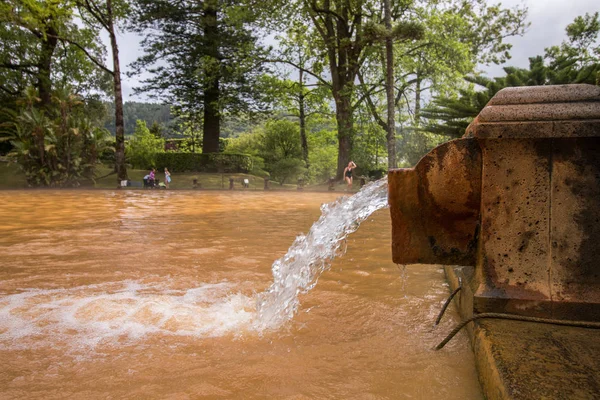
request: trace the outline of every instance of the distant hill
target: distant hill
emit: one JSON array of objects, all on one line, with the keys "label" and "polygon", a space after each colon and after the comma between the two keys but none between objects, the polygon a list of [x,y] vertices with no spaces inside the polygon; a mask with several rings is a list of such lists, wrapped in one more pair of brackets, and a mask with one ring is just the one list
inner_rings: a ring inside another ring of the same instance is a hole
[{"label": "distant hill", "polygon": [[[124,121],[125,135],[132,135],[135,129],[137,120],[145,120],[149,129],[155,122],[162,126],[163,137],[181,137],[177,118],[171,113],[169,105],[153,103],[135,102],[124,102]],[[254,122],[248,121],[248,118],[237,116],[224,116],[221,128],[221,137],[225,138],[230,137],[237,137],[242,133],[251,131]],[[114,103],[105,103],[107,115],[104,127],[110,131],[113,136],[115,135],[115,130]]]},{"label": "distant hill", "polygon": [[[168,135],[172,133],[176,126],[175,118],[171,113],[169,105],[152,103],[134,102],[124,102],[124,121],[125,135],[132,135],[135,129],[137,120],[144,120],[149,128],[156,122],[161,125],[164,132]],[[115,112],[113,103],[106,103],[107,113],[107,119],[104,126],[110,131],[113,136],[115,135]]]}]

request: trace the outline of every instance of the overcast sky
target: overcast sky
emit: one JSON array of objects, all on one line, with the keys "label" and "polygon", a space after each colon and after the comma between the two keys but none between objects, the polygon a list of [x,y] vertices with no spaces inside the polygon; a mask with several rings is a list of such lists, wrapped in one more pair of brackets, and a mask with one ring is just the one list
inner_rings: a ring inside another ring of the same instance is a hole
[{"label": "overcast sky", "polygon": [[[600,0],[595,0],[501,0],[502,4],[506,7],[513,7],[524,3],[528,8],[528,20],[531,24],[524,36],[511,38],[506,41],[513,45],[511,52],[512,58],[505,65],[527,68],[529,64],[529,58],[538,55],[543,55],[545,48],[559,44],[566,39],[565,28],[578,16],[600,11]],[[490,76],[503,76],[502,66],[491,66],[481,68]]]},{"label": "overcast sky", "polygon": [[[528,8],[528,21],[532,24],[523,37],[511,38],[507,41],[513,45],[511,52],[512,58],[506,65],[528,68],[528,58],[537,55],[542,55],[546,47],[559,44],[566,38],[565,27],[574,20],[576,16],[583,15],[587,12],[592,13],[600,10],[600,0],[501,0],[502,4],[506,7],[513,7],[524,3]],[[120,46],[120,59],[123,73],[132,70],[129,66],[141,53],[139,49],[139,37],[129,33],[124,33],[119,36]],[[125,101],[146,101],[145,96],[133,96],[133,87],[137,85],[139,77],[128,78],[124,76],[123,89]],[[499,76],[504,75],[500,66],[479,67],[490,76]],[[105,42],[110,49],[108,42],[105,37]],[[489,0],[490,4],[497,1]]]}]

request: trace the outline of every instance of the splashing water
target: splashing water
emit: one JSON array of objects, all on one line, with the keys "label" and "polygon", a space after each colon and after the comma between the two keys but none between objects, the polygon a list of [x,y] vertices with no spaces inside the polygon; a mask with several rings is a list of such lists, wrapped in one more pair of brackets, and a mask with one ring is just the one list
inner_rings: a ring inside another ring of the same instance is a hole
[{"label": "splashing water", "polygon": [[299,306],[298,295],[312,289],[316,285],[319,275],[328,268],[332,259],[345,253],[345,240],[347,236],[357,230],[361,222],[367,218],[376,211],[387,206],[387,177],[364,186],[356,195],[339,199],[321,207],[322,214],[318,221],[314,223],[307,235],[299,235],[285,255],[273,263],[272,268],[274,283],[263,293],[258,295],[256,328],[260,330],[267,329],[275,329],[288,320],[292,318]]}]

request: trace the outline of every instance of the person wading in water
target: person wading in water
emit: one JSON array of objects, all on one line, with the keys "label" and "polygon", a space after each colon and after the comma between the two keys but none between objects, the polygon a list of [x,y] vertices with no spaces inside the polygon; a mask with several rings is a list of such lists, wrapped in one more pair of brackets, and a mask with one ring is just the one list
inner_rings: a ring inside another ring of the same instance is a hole
[{"label": "person wading in water", "polygon": [[352,161],[350,161],[344,171],[344,178],[348,185],[347,189],[348,191],[352,190],[352,186],[353,180],[352,171],[357,167],[355,163]]}]

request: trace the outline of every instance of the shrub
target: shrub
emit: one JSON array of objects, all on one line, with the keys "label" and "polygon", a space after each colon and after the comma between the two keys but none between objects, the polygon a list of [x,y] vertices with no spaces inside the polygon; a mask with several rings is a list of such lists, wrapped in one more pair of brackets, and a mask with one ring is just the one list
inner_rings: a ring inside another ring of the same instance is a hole
[{"label": "shrub", "polygon": [[138,120],[136,123],[136,127],[133,138],[126,143],[126,154],[128,162],[135,168],[145,169],[153,167],[156,167],[156,157],[157,153],[164,151],[164,139],[158,138],[147,128],[145,121]]},{"label": "shrub", "polygon": [[282,185],[288,180],[293,180],[293,179],[303,175],[306,171],[304,161],[300,159],[294,158],[285,158],[279,160],[272,165],[271,174],[272,178],[277,181]]},{"label": "shrub", "polygon": [[155,163],[157,168],[161,170],[166,167],[172,172],[223,172],[246,173],[252,170],[253,165],[251,156],[240,154],[204,153],[182,153],[164,152],[162,153],[157,153]]},{"label": "shrub", "polygon": [[63,89],[57,90],[52,97],[52,101],[47,110],[40,110],[37,106],[39,100],[31,88],[24,99],[26,106],[14,117],[14,128],[9,136],[13,149],[8,155],[20,165],[30,186],[78,186],[84,181],[94,178],[95,168],[99,161],[99,156],[106,151],[111,136],[106,129],[99,128],[88,118],[84,102],[78,97]]}]

